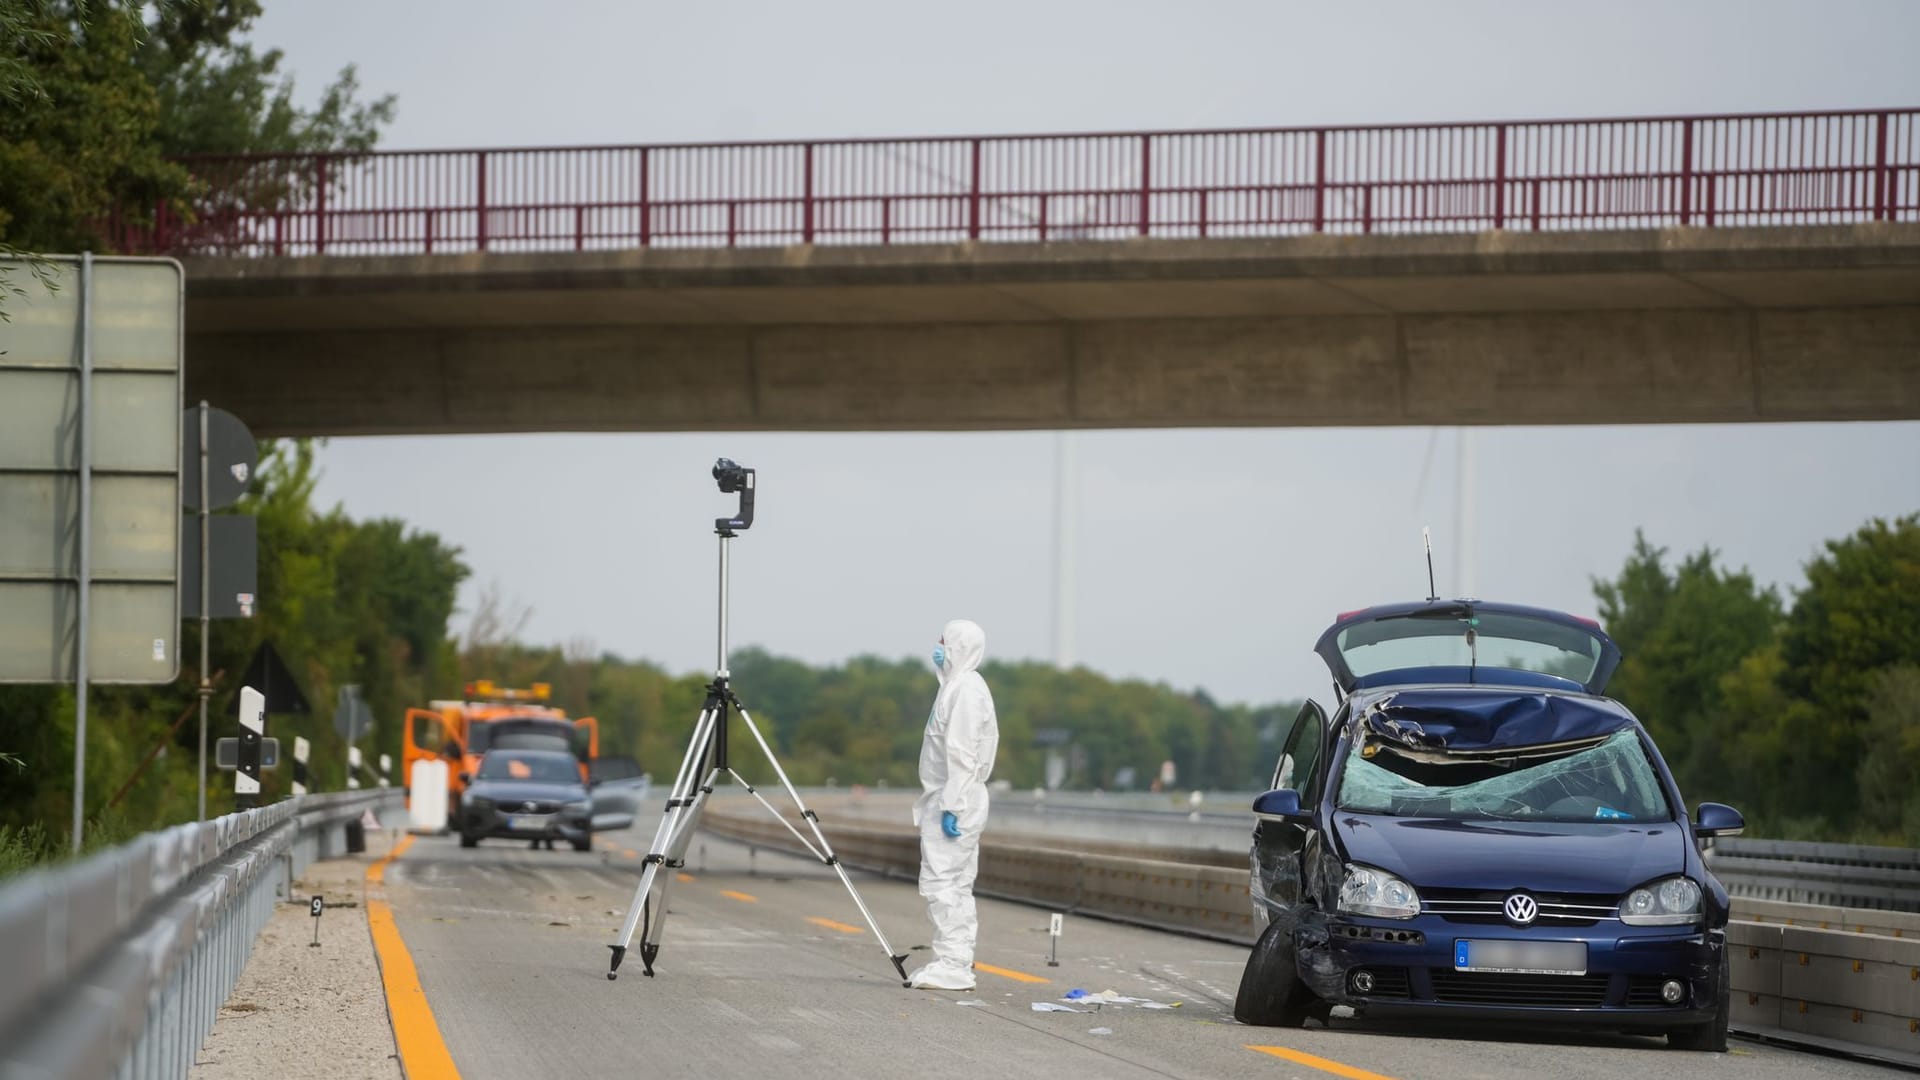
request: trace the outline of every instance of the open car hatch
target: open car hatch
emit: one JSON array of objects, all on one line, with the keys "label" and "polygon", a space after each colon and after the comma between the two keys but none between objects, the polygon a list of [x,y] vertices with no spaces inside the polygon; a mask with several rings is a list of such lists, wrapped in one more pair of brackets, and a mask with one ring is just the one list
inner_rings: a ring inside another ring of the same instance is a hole
[{"label": "open car hatch", "polygon": [[1366,687],[1415,684],[1483,684],[1583,690],[1599,696],[1621,660],[1619,649],[1596,622],[1545,609],[1473,600],[1441,600],[1378,606],[1344,614],[1322,634],[1315,647],[1344,695]]}]

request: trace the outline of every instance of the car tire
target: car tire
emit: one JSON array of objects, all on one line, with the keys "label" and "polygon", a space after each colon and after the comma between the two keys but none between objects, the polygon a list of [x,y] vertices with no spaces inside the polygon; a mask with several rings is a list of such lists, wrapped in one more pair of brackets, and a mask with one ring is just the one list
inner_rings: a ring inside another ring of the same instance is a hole
[{"label": "car tire", "polygon": [[1671,1049],[1720,1053],[1727,1052],[1730,1015],[1730,964],[1727,947],[1723,944],[1719,968],[1717,1009],[1714,1020],[1704,1024],[1670,1030],[1667,1043]]},{"label": "car tire", "polygon": [[1291,931],[1272,921],[1254,946],[1242,975],[1234,1007],[1235,1019],[1247,1025],[1277,1027],[1302,1027],[1319,1000],[1300,980]]},{"label": "car tire", "polygon": [[463,831],[460,834],[460,846],[463,848],[473,848],[478,846],[479,838]]},{"label": "car tire", "polygon": [[580,840],[570,841],[575,852],[589,852],[592,847],[592,842],[590,837]]}]

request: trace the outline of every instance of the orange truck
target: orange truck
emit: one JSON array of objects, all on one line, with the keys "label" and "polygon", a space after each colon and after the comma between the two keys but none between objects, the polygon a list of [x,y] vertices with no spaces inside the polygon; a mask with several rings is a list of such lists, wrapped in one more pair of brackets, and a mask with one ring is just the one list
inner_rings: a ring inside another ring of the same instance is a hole
[{"label": "orange truck", "polygon": [[428,709],[411,708],[406,711],[403,750],[403,782],[410,790],[416,761],[444,759],[448,766],[448,821],[456,821],[468,778],[477,772],[481,758],[490,749],[534,749],[570,751],[579,759],[583,782],[589,778],[590,762],[599,756],[598,724],[592,716],[569,720],[564,710],[546,704],[551,698],[551,684],[537,683],[526,689],[500,687],[487,679],[466,684],[461,701],[432,700]]}]

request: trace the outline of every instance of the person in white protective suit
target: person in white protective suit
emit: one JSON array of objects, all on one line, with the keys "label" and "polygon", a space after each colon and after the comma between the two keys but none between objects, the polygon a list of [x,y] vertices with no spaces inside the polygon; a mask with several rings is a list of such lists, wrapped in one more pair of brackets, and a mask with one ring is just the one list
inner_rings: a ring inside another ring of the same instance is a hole
[{"label": "person in white protective suit", "polygon": [[921,839],[920,893],[927,901],[929,918],[934,927],[933,961],[910,975],[909,987],[963,991],[974,988],[973,955],[978,927],[972,889],[978,866],[980,837],[988,816],[988,782],[998,745],[997,721],[991,693],[978,671],[985,652],[984,630],[970,620],[949,621],[932,657],[941,684],[927,722],[919,763],[923,792],[914,804],[913,817]]}]

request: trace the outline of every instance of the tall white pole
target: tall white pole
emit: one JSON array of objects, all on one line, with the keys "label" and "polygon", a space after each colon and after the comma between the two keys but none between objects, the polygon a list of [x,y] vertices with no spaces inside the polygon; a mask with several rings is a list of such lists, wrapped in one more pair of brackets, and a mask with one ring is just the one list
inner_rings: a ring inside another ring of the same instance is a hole
[{"label": "tall white pole", "polygon": [[209,677],[210,609],[210,564],[209,422],[208,403],[202,399],[197,410],[198,430],[198,504],[199,546],[198,558],[199,590],[199,660],[200,680],[197,692],[199,720],[198,763],[198,821],[206,821],[208,718],[208,702],[211,692]]},{"label": "tall white pole", "polygon": [[1055,665],[1063,670],[1074,665],[1075,557],[1075,523],[1077,516],[1077,471],[1075,433],[1059,430],[1055,435],[1056,495],[1054,569],[1053,654]]},{"label": "tall white pole", "polygon": [[1477,597],[1475,546],[1475,529],[1476,507],[1474,446],[1477,432],[1471,427],[1461,427],[1459,433],[1456,479],[1456,541],[1454,585],[1456,597]]}]

